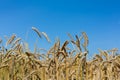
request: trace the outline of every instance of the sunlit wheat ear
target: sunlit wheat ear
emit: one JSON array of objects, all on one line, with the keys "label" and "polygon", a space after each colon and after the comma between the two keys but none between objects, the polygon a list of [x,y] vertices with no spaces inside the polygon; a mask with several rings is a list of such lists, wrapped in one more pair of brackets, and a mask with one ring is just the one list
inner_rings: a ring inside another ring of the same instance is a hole
[{"label": "sunlit wheat ear", "polygon": [[13,49],[14,50],[18,50],[20,48],[21,44],[16,44]]},{"label": "sunlit wheat ear", "polygon": [[45,32],[42,32],[43,36],[47,39],[48,42],[51,42],[49,37],[48,36]]},{"label": "sunlit wheat ear", "polygon": [[58,38],[57,37],[56,42],[57,40],[56,45],[59,49],[60,47],[60,39]]},{"label": "sunlit wheat ear", "polygon": [[97,50],[101,53],[99,54],[103,55],[106,59],[107,61],[108,59],[108,53],[107,52],[100,49]]},{"label": "sunlit wheat ear", "polygon": [[54,51],[58,51],[60,48],[60,40],[58,38],[57,41],[54,45]]},{"label": "sunlit wheat ear", "polygon": [[107,61],[109,59],[109,55],[105,50],[103,54],[106,58]]},{"label": "sunlit wheat ear", "polygon": [[82,44],[86,47],[87,47],[89,42],[87,34],[84,32],[82,32],[82,33],[84,40],[84,44]]},{"label": "sunlit wheat ear", "polygon": [[12,47],[14,47],[21,39],[22,38],[18,38],[13,42]]},{"label": "sunlit wheat ear", "polygon": [[74,41],[74,40],[73,36],[69,33],[67,33],[68,37],[72,40],[70,41]]},{"label": "sunlit wheat ear", "polygon": [[6,47],[7,45],[12,43],[16,37],[16,35],[14,33],[8,40],[6,43]]},{"label": "sunlit wheat ear", "polygon": [[118,51],[118,48],[114,48],[110,50],[106,50],[109,52],[114,52]]},{"label": "sunlit wheat ear", "polygon": [[37,28],[33,27],[32,26],[32,30],[33,30],[37,33],[40,38],[42,38],[41,33]]},{"label": "sunlit wheat ear", "polygon": [[75,36],[76,38],[76,45],[79,49],[81,52],[80,41],[77,35]]}]

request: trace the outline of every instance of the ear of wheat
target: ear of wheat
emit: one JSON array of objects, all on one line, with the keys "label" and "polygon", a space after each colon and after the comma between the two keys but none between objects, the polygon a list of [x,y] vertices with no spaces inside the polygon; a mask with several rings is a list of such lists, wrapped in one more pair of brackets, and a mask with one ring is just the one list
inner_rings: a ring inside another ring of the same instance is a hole
[{"label": "ear of wheat", "polygon": [[41,34],[41,33],[37,28],[33,27],[32,26],[32,30],[33,30],[37,33],[40,38],[42,37]]},{"label": "ear of wheat", "polygon": [[13,42],[12,47],[14,47],[17,43],[18,45],[18,43],[21,39],[22,38],[18,38]]},{"label": "ear of wheat", "polygon": [[86,48],[89,42],[87,34],[84,32],[82,32],[82,34],[84,38],[84,44],[83,44]]},{"label": "ear of wheat", "polygon": [[76,36],[77,41],[76,39],[76,45],[81,52],[80,41],[77,35]]},{"label": "ear of wheat", "polygon": [[42,32],[42,33],[49,43],[50,42],[51,42],[48,36],[45,32]]},{"label": "ear of wheat", "polygon": [[6,47],[7,45],[12,43],[16,37],[16,35],[14,33],[8,40],[6,43]]}]

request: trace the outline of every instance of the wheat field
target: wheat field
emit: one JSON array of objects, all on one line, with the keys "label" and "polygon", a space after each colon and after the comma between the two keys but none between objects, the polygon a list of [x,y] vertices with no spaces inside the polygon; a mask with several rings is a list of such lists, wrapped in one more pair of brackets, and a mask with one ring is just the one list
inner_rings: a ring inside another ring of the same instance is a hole
[{"label": "wheat field", "polygon": [[[59,39],[56,40],[53,45],[49,50],[45,50],[44,48],[40,49],[36,49],[35,47],[35,51],[31,52],[30,53],[29,47],[27,43],[22,41],[22,39],[18,37],[14,34],[10,37],[5,37],[6,41],[5,45],[3,45],[3,41],[4,40],[0,39],[0,80],[120,80],[120,55],[117,48],[114,48],[110,50],[104,50],[98,49],[99,53],[95,55],[94,56],[92,59],[87,59],[89,52],[87,48],[89,43],[88,37],[86,33],[82,31],[81,36],[77,36],[79,35],[72,36],[69,32],[68,34],[69,40],[64,41],[64,43],[61,43]],[[32,27],[32,29],[40,38],[44,36],[48,42],[51,42],[48,36],[45,32],[39,32],[38,28]],[[46,54],[42,54],[41,51],[44,50],[46,51]]]}]

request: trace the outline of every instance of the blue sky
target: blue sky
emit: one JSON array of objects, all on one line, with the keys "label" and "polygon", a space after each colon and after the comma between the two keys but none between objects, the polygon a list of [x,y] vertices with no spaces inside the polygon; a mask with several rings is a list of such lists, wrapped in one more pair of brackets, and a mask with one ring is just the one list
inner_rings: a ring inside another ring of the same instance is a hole
[{"label": "blue sky", "polygon": [[89,47],[88,47],[90,54],[88,55],[93,55],[91,54],[96,53],[98,48],[105,49],[117,48],[120,49],[120,4],[119,6],[120,2],[119,0],[0,0],[0,37],[4,38],[3,37],[4,35],[8,35],[9,36],[13,34],[11,33],[15,33],[20,37],[21,37],[30,44],[31,49],[32,48],[38,38],[37,36],[31,29],[32,26],[36,27],[41,31],[42,31],[46,32],[52,41],[51,45],[47,43],[43,37],[43,39],[39,39],[39,43],[38,46],[47,48],[51,46],[53,43],[56,37],[59,37],[62,42],[63,42],[67,39],[69,39],[66,34],[68,32],[72,34],[73,35],[78,34],[79,36],[81,32],[84,31],[88,34],[89,40]]}]

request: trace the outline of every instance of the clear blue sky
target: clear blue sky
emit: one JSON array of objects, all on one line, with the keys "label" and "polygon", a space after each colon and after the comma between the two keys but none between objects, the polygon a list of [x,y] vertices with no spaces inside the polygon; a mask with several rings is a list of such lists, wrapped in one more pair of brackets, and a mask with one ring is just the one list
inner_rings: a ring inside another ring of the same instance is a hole
[{"label": "clear blue sky", "polygon": [[[105,49],[110,49],[116,47],[120,49],[120,1],[118,0],[0,0],[0,37],[4,38],[2,37],[5,35],[9,35],[9,37],[12,33],[16,33],[19,37],[21,37],[28,42],[29,42],[31,48],[34,44],[36,42],[37,36],[31,29],[32,25],[33,26],[37,27],[40,31],[45,31],[54,43],[55,37],[59,36],[62,42],[68,38],[66,34],[68,32],[72,34],[72,35],[76,34],[80,34],[83,30],[84,31],[88,34],[89,38],[89,46],[90,56],[94,53],[96,53],[98,48]],[[51,46],[52,43],[48,45],[47,41],[43,41],[46,39],[40,39],[39,42],[38,46],[41,47],[47,47]],[[28,33],[28,36],[26,40],[26,37],[26,33]]]}]

